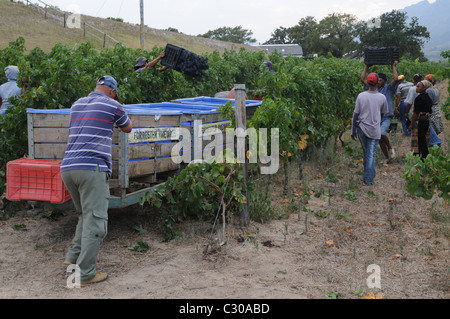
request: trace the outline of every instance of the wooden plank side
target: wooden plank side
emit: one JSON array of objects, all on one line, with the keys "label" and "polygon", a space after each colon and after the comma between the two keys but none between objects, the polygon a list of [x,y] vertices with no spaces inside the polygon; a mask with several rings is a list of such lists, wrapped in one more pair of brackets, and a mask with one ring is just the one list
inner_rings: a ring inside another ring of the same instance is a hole
[{"label": "wooden plank side", "polygon": [[[133,162],[129,162],[129,179],[155,174],[155,160],[150,158],[149,160],[137,161]],[[164,173],[176,170],[178,169],[178,164],[174,163],[170,157],[168,158],[160,158],[156,159],[156,163],[157,173]],[[112,179],[118,178],[118,167],[119,165],[117,161],[114,161],[112,167]]]},{"label": "wooden plank side", "polygon": [[[180,119],[181,115],[164,115],[160,116],[150,115],[129,115],[134,127],[171,127],[169,126],[180,127]],[[70,114],[33,114],[34,127],[70,127]]]},{"label": "wooden plank side", "polygon": [[37,159],[63,159],[64,157],[67,146],[67,144],[35,144],[35,154],[34,158]]},{"label": "wooden plank side", "polygon": [[35,128],[34,129],[34,142],[37,143],[67,143],[69,134],[69,129],[67,128],[45,128],[37,127]]},{"label": "wooden plank side", "polygon": [[[179,142],[174,142],[170,143],[157,143],[134,145],[129,145],[129,159],[154,158],[156,153],[156,157],[172,156],[171,155],[172,148]],[[35,144],[35,159],[63,159],[67,146],[67,144]],[[113,160],[118,160],[119,156],[119,145],[112,145],[112,156]]]},{"label": "wooden plank side", "polygon": [[[129,176],[130,178],[154,174],[155,172],[155,163],[154,159],[144,161],[130,162],[129,165]],[[156,160],[156,173],[162,173],[178,169],[178,164],[174,163],[170,157],[168,158],[161,158]]]},{"label": "wooden plank side", "polygon": [[[170,156],[172,148],[178,143],[174,142],[172,143],[154,143],[133,145],[129,145],[129,158],[130,160],[146,158],[154,158],[156,152],[156,157]],[[112,156],[113,160],[119,160],[119,145],[113,145],[112,150]]]},{"label": "wooden plank side", "polygon": [[[67,143],[69,135],[69,128],[60,128],[34,127],[34,143]],[[113,144],[118,144],[119,138],[119,129],[115,128],[113,132],[112,141]]]},{"label": "wooden plank side", "polygon": [[70,125],[70,115],[68,114],[32,114],[34,123],[34,127],[69,127]]},{"label": "wooden plank side", "polygon": [[181,115],[163,115],[159,117],[154,115],[129,115],[134,127],[140,127],[144,128],[151,127],[172,127],[170,126],[179,127],[180,125],[180,119]]},{"label": "wooden plank side", "polygon": [[197,117],[197,115],[202,122],[203,123],[208,123],[215,122],[223,120],[220,116],[222,115],[219,113],[213,113],[211,114],[184,114],[183,118],[183,122],[193,122],[195,117]]}]

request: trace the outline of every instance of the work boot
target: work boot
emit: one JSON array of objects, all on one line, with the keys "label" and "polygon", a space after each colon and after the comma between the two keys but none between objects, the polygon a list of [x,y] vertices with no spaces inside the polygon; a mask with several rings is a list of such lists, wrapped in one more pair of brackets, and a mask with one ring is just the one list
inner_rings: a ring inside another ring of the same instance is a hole
[{"label": "work boot", "polygon": [[98,283],[104,281],[108,278],[108,274],[103,272],[97,272],[95,277],[92,279],[88,281],[84,282],[81,283],[81,286],[84,287],[88,286],[92,284]]}]

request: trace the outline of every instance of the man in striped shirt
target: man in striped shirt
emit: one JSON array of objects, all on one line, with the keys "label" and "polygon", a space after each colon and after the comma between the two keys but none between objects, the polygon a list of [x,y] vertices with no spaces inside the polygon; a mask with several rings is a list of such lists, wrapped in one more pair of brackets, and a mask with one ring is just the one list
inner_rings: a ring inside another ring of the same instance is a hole
[{"label": "man in striped shirt", "polygon": [[116,80],[109,76],[104,76],[97,81],[96,89],[88,96],[80,99],[74,103],[71,109],[71,115],[68,145],[61,166],[62,179],[70,193],[76,209],[80,215],[74,239],[66,255],[66,264],[76,264],[80,267],[81,275],[81,284],[86,285],[102,281],[107,278],[107,274],[95,271],[100,246],[107,233],[108,210],[110,193],[109,186],[109,178],[112,172],[112,159],[111,150],[114,124],[124,132],[129,134],[132,130],[132,124],[123,107],[118,101],[117,84]]}]

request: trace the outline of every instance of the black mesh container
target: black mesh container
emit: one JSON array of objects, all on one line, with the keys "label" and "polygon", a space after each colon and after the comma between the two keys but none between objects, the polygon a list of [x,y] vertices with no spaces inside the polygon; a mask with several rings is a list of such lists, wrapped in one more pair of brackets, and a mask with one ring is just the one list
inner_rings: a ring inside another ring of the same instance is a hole
[{"label": "black mesh container", "polygon": [[400,53],[398,47],[385,47],[381,48],[375,47],[370,47],[365,50],[365,57],[364,61],[366,65],[392,65],[396,61],[400,61]]},{"label": "black mesh container", "polygon": [[184,49],[177,46],[171,44],[167,44],[165,50],[165,55],[161,60],[161,65],[166,66],[170,68],[175,68],[177,65],[180,57]]}]

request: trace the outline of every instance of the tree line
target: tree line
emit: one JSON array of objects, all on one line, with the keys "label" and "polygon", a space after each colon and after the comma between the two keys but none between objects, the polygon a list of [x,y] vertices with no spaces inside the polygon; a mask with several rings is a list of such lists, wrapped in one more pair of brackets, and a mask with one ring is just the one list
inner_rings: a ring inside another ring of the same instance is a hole
[{"label": "tree line", "polygon": [[[331,55],[338,58],[347,56],[354,57],[361,57],[366,47],[399,47],[402,58],[412,60],[427,61],[422,50],[425,41],[430,39],[430,34],[425,26],[420,25],[417,17],[408,18],[405,12],[393,10],[369,21],[361,21],[354,15],[342,13],[333,13],[318,21],[314,17],[310,16],[300,19],[296,25],[289,27],[280,26],[271,34],[271,38],[263,44],[299,44],[303,49],[305,57],[316,55],[321,56]],[[198,36],[243,44],[249,44],[257,42],[252,37],[252,31],[238,27],[223,27]]]}]

